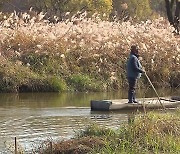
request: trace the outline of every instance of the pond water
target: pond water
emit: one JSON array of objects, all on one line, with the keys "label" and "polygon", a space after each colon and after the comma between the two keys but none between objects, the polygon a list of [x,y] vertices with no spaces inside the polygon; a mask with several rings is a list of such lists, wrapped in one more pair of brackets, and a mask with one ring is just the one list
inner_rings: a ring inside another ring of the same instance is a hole
[{"label": "pond water", "polygon": [[[127,91],[119,91],[121,92],[101,93],[65,93],[61,94],[57,93],[32,93],[10,94],[0,94],[0,153],[6,154],[13,153],[14,147],[14,138],[17,137],[18,147],[20,147],[26,151],[28,151],[37,147],[44,141],[51,140],[55,141],[68,139],[74,136],[77,131],[83,130],[87,126],[92,123],[98,123],[99,125],[114,128],[118,128],[122,123],[127,122],[128,118],[132,114],[125,111],[123,112],[91,112],[90,107],[90,100],[112,99],[116,99],[127,98]],[[158,93],[162,96],[179,95],[179,90],[170,91],[164,90],[159,90]],[[146,94],[138,92],[138,97],[155,97],[155,94],[151,91],[146,91]]]}]

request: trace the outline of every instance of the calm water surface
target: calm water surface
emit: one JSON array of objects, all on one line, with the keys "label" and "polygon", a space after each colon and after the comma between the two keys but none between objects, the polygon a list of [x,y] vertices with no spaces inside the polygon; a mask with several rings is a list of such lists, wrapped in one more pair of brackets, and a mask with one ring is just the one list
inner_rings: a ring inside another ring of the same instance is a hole
[{"label": "calm water surface", "polygon": [[[14,141],[14,137],[17,137],[19,147],[21,147],[27,151],[36,147],[41,143],[49,139],[54,141],[59,140],[68,139],[72,137],[76,132],[81,130],[91,123],[95,122],[103,126],[114,128],[118,128],[122,123],[127,122],[128,117],[131,114],[127,112],[90,112],[90,100],[113,99],[119,99],[127,97],[127,92],[115,92],[113,93],[65,93],[61,94],[55,93],[41,93],[7,94],[0,94],[0,153],[7,154],[11,153],[13,151]],[[171,91],[161,90],[157,92],[162,96],[177,95],[180,93],[177,90]],[[146,95],[146,97],[155,97],[154,93],[149,91]],[[142,97],[146,94],[141,94],[140,95],[140,91],[138,97]]]}]

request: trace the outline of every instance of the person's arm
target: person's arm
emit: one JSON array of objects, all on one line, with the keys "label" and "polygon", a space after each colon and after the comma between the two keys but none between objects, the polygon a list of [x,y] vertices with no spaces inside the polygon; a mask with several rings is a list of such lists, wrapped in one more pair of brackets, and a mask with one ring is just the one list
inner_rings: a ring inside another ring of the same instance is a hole
[{"label": "person's arm", "polygon": [[136,58],[134,56],[132,59],[132,64],[133,68],[136,72],[143,73],[145,72],[138,66],[138,62]]}]

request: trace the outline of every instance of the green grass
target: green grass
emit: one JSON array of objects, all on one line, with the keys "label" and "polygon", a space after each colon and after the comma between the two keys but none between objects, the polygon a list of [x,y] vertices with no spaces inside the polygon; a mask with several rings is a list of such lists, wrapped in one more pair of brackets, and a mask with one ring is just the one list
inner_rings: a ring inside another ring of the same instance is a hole
[{"label": "green grass", "polygon": [[105,141],[105,145],[103,148],[99,149],[94,149],[93,148],[92,153],[103,153],[101,154],[110,153],[116,154],[121,153],[137,153],[141,154],[154,153],[180,153],[180,117],[179,110],[177,113],[173,114],[168,113],[164,114],[160,114],[153,112],[149,113],[146,115],[139,115],[132,123],[125,125],[117,130],[106,129],[104,128],[99,127],[96,125],[89,126],[84,132],[82,132],[80,136],[94,136],[103,137],[104,143]]},{"label": "green grass", "polygon": [[[146,114],[139,114],[134,117],[132,115],[133,120],[130,122],[122,124],[119,129],[114,129],[103,127],[98,126],[96,123],[92,123],[87,126],[83,131],[79,131],[73,138],[65,141],[58,141],[54,142],[51,140],[46,141],[48,142],[43,142],[37,149],[33,149],[32,152],[37,153],[49,154],[54,153],[60,153],[67,154],[71,153],[73,154],[77,153],[102,154],[136,154],[134,153],[141,154],[157,154],[161,153],[166,154],[176,154],[180,153],[180,110],[176,109],[174,113],[164,113],[150,112]],[[52,150],[50,144],[50,143],[52,143]]]},{"label": "green grass", "polygon": [[50,87],[52,87],[52,90],[50,91],[59,92],[67,91],[67,86],[65,81],[58,77],[51,77],[49,80]]},{"label": "green grass", "polygon": [[79,91],[83,92],[90,91],[100,91],[101,87],[101,83],[92,78],[91,78],[87,75],[75,74],[69,77],[67,83],[68,81],[69,85],[73,87],[75,91]]}]

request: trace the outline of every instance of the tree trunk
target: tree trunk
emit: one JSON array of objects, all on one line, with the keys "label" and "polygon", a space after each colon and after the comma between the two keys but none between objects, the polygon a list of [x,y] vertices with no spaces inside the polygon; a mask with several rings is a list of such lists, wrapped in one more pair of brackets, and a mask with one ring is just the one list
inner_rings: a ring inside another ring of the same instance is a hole
[{"label": "tree trunk", "polygon": [[165,0],[166,10],[168,19],[171,25],[175,24],[174,23],[174,21],[172,11],[173,6],[172,3],[173,5],[172,1],[168,0]]},{"label": "tree trunk", "polygon": [[179,33],[179,29],[180,15],[180,1],[178,0],[176,0],[176,7],[174,19],[174,24],[175,28],[177,31],[177,33]]},{"label": "tree trunk", "polygon": [[[165,3],[167,15],[169,22],[175,29],[175,32],[178,33],[179,33],[179,24],[180,20],[179,22],[180,18],[180,0],[165,0]],[[175,11],[174,9],[175,6]]]}]

